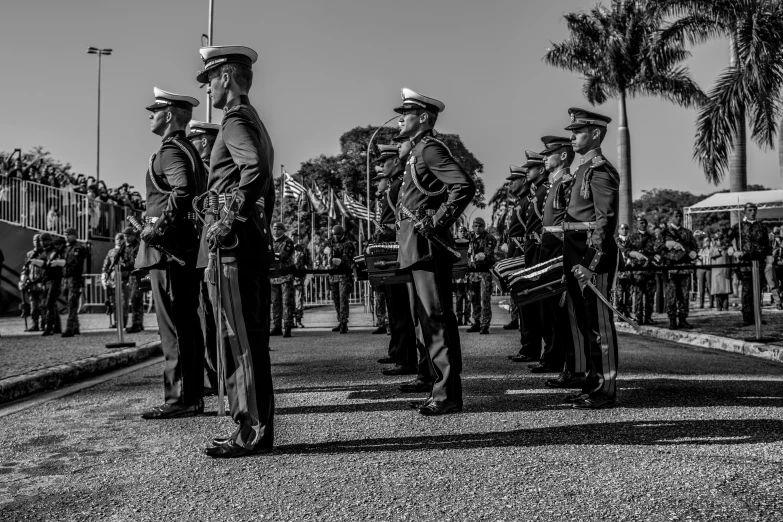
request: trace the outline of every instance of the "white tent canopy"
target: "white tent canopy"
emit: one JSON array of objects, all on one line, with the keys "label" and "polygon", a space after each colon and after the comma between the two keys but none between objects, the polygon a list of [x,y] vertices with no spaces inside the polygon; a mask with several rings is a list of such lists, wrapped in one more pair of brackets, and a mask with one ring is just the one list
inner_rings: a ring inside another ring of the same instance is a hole
[{"label": "white tent canopy", "polygon": [[755,203],[758,207],[758,218],[763,220],[776,219],[783,219],[783,190],[768,190],[764,191],[734,192],[717,193],[692,206],[684,208],[685,227],[692,228],[692,214],[722,212],[736,212],[740,215],[746,203]]}]

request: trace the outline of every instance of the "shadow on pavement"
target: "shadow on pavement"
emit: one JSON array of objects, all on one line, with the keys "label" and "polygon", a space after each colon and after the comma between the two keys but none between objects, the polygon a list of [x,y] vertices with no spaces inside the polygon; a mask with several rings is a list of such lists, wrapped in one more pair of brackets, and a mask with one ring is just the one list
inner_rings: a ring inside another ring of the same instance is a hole
[{"label": "shadow on pavement", "polygon": [[405,451],[449,448],[463,450],[496,447],[531,447],[561,445],[653,445],[657,446],[676,445],[712,445],[774,443],[783,439],[783,420],[717,420],[713,421],[650,421],[582,424],[542,428],[453,435],[387,438],[330,442],[314,444],[299,444],[279,446],[275,449],[281,453],[344,453]]}]

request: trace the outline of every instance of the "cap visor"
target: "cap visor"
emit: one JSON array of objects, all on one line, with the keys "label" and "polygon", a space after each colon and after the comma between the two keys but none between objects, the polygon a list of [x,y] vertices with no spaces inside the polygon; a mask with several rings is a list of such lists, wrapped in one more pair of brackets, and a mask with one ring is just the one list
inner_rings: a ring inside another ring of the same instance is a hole
[{"label": "cap visor", "polygon": [[168,107],[168,105],[163,103],[156,102],[156,103],[146,107],[145,109],[151,112],[155,112],[155,111]]},{"label": "cap visor", "polygon": [[383,173],[379,173],[381,174],[377,174],[374,178],[372,178],[373,181],[382,180],[380,179],[385,179],[386,177]]},{"label": "cap visor", "polygon": [[196,78],[197,82],[204,84],[209,83],[208,70],[203,70],[198,73]]},{"label": "cap visor", "polygon": [[588,126],[587,124],[581,123],[573,123],[569,125],[563,130],[573,130],[581,128]]},{"label": "cap visor", "polygon": [[401,143],[406,141],[410,141],[410,138],[406,136],[397,135],[390,140],[395,143]]}]

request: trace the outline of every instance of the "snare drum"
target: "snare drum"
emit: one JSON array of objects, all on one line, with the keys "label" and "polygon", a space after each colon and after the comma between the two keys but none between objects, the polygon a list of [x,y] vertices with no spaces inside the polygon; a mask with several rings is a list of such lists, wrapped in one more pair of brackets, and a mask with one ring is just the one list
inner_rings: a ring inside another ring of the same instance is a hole
[{"label": "snare drum", "polygon": [[411,278],[409,270],[400,270],[398,260],[399,243],[378,243],[369,245],[365,259],[367,267],[369,282],[374,286],[386,284],[398,284],[411,282]]},{"label": "snare drum", "polygon": [[559,295],[566,291],[566,279],[563,267],[563,256],[559,256],[553,259],[513,273],[509,279],[512,297],[518,308],[553,296]]}]

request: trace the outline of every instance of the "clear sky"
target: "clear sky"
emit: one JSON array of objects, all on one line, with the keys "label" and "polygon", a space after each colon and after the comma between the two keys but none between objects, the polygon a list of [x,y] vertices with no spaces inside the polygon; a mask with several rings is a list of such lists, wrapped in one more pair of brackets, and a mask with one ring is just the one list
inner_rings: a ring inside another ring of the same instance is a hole
[{"label": "clear sky", "polygon": [[[215,0],[215,45],[243,44],[259,52],[251,98],[265,122],[275,146],[275,162],[294,174],[301,162],[318,155],[338,153],[340,134],[356,125],[378,125],[390,117],[403,85],[444,101],[447,107],[437,124],[441,131],[459,133],[467,147],[484,163],[488,196],[504,181],[509,165],[524,162],[524,149],[540,149],[540,135],[564,133],[568,106],[588,106],[581,93],[581,81],[575,74],[550,67],[541,62],[549,43],[567,38],[563,13],[592,8],[593,0]],[[160,138],[150,133],[145,106],[152,101],[152,86],[205,98],[194,77],[201,65],[198,53],[201,34],[206,32],[208,0],[29,0],[5,3],[0,21],[0,61],[3,65],[0,151],[43,145],[58,158],[71,163],[75,171],[95,175],[96,57],[85,53],[88,46],[114,48],[114,55],[103,58],[101,162],[102,177],[111,187],[125,181],[142,188],[149,155],[156,150]],[[633,151],[633,189],[637,198],[643,189],[666,187],[701,193],[715,191],[691,159],[695,113],[656,99],[633,99],[628,107]],[[701,87],[708,90],[728,59],[724,41],[698,47],[689,63]],[[749,146],[749,182],[780,188],[781,182],[776,150],[764,152]],[[610,131],[604,149],[611,162],[616,158],[616,134]],[[617,102],[611,101],[597,109],[615,118]],[[204,120],[204,102],[194,115]]]}]

